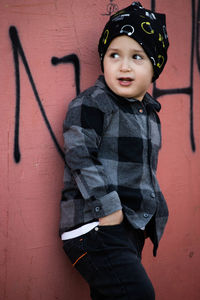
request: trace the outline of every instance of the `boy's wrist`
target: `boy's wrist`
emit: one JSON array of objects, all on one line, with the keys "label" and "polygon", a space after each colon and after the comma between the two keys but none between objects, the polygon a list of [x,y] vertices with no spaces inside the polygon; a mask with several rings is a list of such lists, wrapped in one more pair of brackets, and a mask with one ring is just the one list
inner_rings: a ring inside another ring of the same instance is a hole
[{"label": "boy's wrist", "polygon": [[115,225],[122,223],[124,217],[123,214],[122,210],[119,210],[111,214],[101,218],[99,218],[99,224],[100,226]]}]

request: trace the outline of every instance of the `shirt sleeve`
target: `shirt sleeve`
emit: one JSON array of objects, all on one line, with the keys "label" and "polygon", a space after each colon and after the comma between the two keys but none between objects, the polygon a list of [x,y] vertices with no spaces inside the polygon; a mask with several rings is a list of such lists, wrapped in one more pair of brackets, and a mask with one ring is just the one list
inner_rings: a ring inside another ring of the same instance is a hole
[{"label": "shirt sleeve", "polygon": [[108,179],[103,166],[98,157],[98,149],[100,145],[104,127],[105,113],[94,103],[84,101],[84,97],[83,97],[72,102],[69,108],[64,124],[64,139],[65,157],[66,163],[70,169],[74,178],[78,188],[93,214],[94,218],[99,218],[110,214],[122,208],[118,193],[110,187]]}]

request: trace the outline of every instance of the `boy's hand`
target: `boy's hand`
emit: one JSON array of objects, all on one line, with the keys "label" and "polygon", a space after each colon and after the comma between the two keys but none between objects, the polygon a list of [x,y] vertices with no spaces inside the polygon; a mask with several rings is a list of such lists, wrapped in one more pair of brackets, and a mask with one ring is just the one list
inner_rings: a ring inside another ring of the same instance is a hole
[{"label": "boy's hand", "polygon": [[122,223],[123,219],[123,214],[122,210],[119,210],[107,216],[100,218],[99,219],[99,225],[101,226],[112,225],[116,225]]}]

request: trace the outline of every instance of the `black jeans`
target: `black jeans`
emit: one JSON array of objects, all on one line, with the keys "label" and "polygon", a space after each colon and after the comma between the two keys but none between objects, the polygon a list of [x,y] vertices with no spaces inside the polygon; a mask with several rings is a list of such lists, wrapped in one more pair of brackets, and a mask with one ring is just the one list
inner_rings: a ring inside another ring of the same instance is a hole
[{"label": "black jeans", "polygon": [[91,293],[91,299],[96,300],[154,300],[155,296],[153,287],[141,263],[141,254],[144,244],[145,237],[143,231],[133,229],[128,225],[123,222],[123,224],[111,226],[98,226],[88,233],[77,238],[64,241],[64,249],[67,255],[70,259],[73,265],[81,274],[89,284]]}]

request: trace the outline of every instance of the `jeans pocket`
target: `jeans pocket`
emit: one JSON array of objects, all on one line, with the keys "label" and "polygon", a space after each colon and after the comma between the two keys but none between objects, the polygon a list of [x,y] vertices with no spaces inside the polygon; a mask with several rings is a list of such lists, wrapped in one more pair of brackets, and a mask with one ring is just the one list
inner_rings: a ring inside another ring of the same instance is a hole
[{"label": "jeans pocket", "polygon": [[64,241],[63,248],[66,254],[70,260],[72,264],[72,266],[76,268],[86,281],[90,284],[94,280],[97,269],[96,268],[92,261],[87,249],[86,236],[88,235],[84,235],[77,238],[72,239]]},{"label": "jeans pocket", "polygon": [[130,242],[129,241],[127,236],[126,233],[123,222],[122,223],[114,225],[112,225],[98,226],[98,231],[97,231],[104,247],[106,248],[109,247],[129,247]]},{"label": "jeans pocket", "polygon": [[63,248],[65,252],[69,258],[73,266],[75,266],[87,253],[86,249],[85,251],[84,242],[83,244],[84,241],[82,237],[80,235],[80,237],[68,240],[65,240],[63,244]]}]

